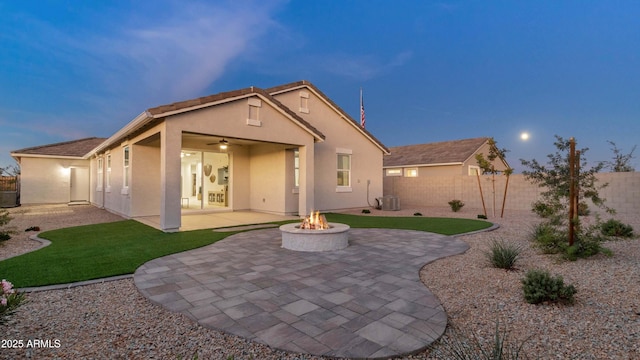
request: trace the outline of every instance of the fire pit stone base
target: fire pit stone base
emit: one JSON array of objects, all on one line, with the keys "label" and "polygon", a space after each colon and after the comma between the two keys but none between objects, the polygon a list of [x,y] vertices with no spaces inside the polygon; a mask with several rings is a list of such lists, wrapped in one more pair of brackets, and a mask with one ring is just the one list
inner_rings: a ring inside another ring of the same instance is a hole
[{"label": "fire pit stone base", "polygon": [[292,223],[280,226],[280,230],[282,235],[282,247],[290,250],[299,251],[316,252],[337,250],[346,248],[348,245],[348,232],[350,228],[347,224],[329,223],[330,229],[318,230],[300,229],[299,224]]}]

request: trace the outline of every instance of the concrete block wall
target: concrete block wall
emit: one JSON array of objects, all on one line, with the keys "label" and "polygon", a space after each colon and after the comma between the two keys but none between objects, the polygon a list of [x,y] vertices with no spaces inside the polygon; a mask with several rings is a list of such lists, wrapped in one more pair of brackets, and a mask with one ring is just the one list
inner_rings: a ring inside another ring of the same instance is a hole
[{"label": "concrete block wall", "polygon": [[[477,176],[453,175],[452,176],[404,177],[384,177],[384,195],[394,195],[400,198],[401,207],[431,207],[448,206],[449,201],[455,199],[462,200],[467,208],[482,209],[482,202],[479,190],[478,180]],[[613,208],[620,214],[637,214],[640,210],[640,173],[632,172],[630,173],[601,173],[597,175],[599,185],[608,183],[607,187],[599,191],[601,197],[605,198],[607,206]],[[506,201],[505,210],[530,210],[532,203],[538,200],[543,189],[527,181],[522,174],[514,174],[509,179]],[[496,214],[501,210],[505,190],[506,176],[499,175],[494,178],[490,175],[482,175],[480,181],[488,214],[492,212],[494,195],[494,182],[495,184],[495,200]]]}]

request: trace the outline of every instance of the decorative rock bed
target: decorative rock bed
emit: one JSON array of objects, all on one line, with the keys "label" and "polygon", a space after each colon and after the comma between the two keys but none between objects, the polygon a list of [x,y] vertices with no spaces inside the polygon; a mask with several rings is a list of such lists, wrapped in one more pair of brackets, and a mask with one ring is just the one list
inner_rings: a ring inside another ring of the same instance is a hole
[{"label": "decorative rock bed", "polygon": [[316,252],[337,250],[346,248],[348,245],[348,234],[350,226],[339,223],[329,223],[329,229],[318,230],[312,229],[301,229],[299,224],[295,223],[280,226],[280,230],[282,234],[282,247],[286,249],[297,251]]}]

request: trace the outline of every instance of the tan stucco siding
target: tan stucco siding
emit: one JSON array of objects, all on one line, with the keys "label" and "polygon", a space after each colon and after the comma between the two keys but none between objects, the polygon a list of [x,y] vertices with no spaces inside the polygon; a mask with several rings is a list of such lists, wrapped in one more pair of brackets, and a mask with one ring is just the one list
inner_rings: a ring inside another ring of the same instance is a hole
[{"label": "tan stucco siding", "polygon": [[[382,196],[382,151],[353,126],[350,120],[342,118],[338,113],[311,91],[303,90],[309,94],[308,105],[308,112],[299,112],[300,90],[276,95],[277,99],[292,109],[298,110],[297,114],[304,118],[326,136],[326,141],[315,144],[315,204],[316,210],[333,210],[368,206],[367,195],[367,181],[370,181],[369,190],[369,202],[374,206],[376,197]],[[337,185],[337,155],[338,149],[351,151],[351,182],[350,191],[340,192]]]},{"label": "tan stucco siding", "polygon": [[[249,125],[247,121],[249,114],[249,99],[241,99],[229,103],[221,104],[217,106],[189,112],[169,117],[167,121],[173,123],[178,123],[181,131],[205,134],[211,134],[233,138],[248,139],[269,142],[274,142],[286,144],[308,144],[314,142],[311,134],[303,129],[265,101],[260,100],[261,105],[258,111],[258,118],[260,126]],[[253,96],[254,100],[259,98]]]},{"label": "tan stucco siding", "polygon": [[90,168],[90,160],[76,159],[40,158],[22,157],[20,161],[21,179],[20,200],[22,204],[42,204],[65,203],[70,202],[70,172],[72,167],[77,167]]},{"label": "tan stucco siding", "polygon": [[250,151],[250,206],[252,210],[282,214],[285,214],[285,179],[286,173],[285,152],[282,147],[276,147],[272,145],[253,145]]},{"label": "tan stucco siding", "polygon": [[160,184],[161,180],[160,171],[160,147],[137,145],[133,144],[132,149],[131,178],[130,192],[131,206],[130,217],[159,215],[160,211]]}]

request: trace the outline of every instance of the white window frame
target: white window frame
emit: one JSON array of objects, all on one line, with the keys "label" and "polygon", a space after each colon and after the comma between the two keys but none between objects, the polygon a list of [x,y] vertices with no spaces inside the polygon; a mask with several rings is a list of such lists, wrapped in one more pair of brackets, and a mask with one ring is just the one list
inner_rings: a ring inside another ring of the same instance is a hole
[{"label": "white window frame", "polygon": [[294,185],[295,189],[299,189],[300,183],[300,162],[299,149],[295,149],[293,152],[294,156]]},{"label": "white window frame", "polygon": [[103,157],[99,157],[98,159],[97,157],[97,182],[96,191],[100,192],[103,190],[104,180],[103,173],[104,175],[104,170],[103,165],[104,167],[104,161]]},{"label": "white window frame", "polygon": [[483,175],[482,174],[482,172],[479,166],[471,165],[469,165],[468,170],[468,175],[471,176],[477,176],[477,174]]},{"label": "white window frame", "polygon": [[402,176],[403,172],[401,168],[392,168],[390,169],[386,169],[385,172],[385,176],[392,176],[390,177],[397,176]]},{"label": "white window frame", "polygon": [[125,195],[129,193],[130,179],[130,169],[131,153],[131,149],[129,145],[127,145],[122,148],[123,150],[123,185],[122,189],[121,194]]},{"label": "white window frame", "polygon": [[418,169],[416,168],[405,168],[404,171],[404,177],[418,177]]},{"label": "white window frame", "polygon": [[[337,174],[336,181],[337,181],[336,185],[336,192],[351,192],[352,190],[351,183],[352,185],[352,150],[348,149],[338,148],[336,150],[336,176]],[[346,177],[348,184],[346,185],[342,185],[338,184],[338,179],[340,179],[339,174],[342,172],[347,172],[347,177]],[[340,157],[345,155],[348,159],[348,168],[340,168]]]},{"label": "white window frame", "polygon": [[106,182],[106,186],[105,191],[107,192],[111,192],[111,185],[112,165],[112,158],[111,154],[107,154],[106,156],[107,162],[106,160],[107,171]]}]

